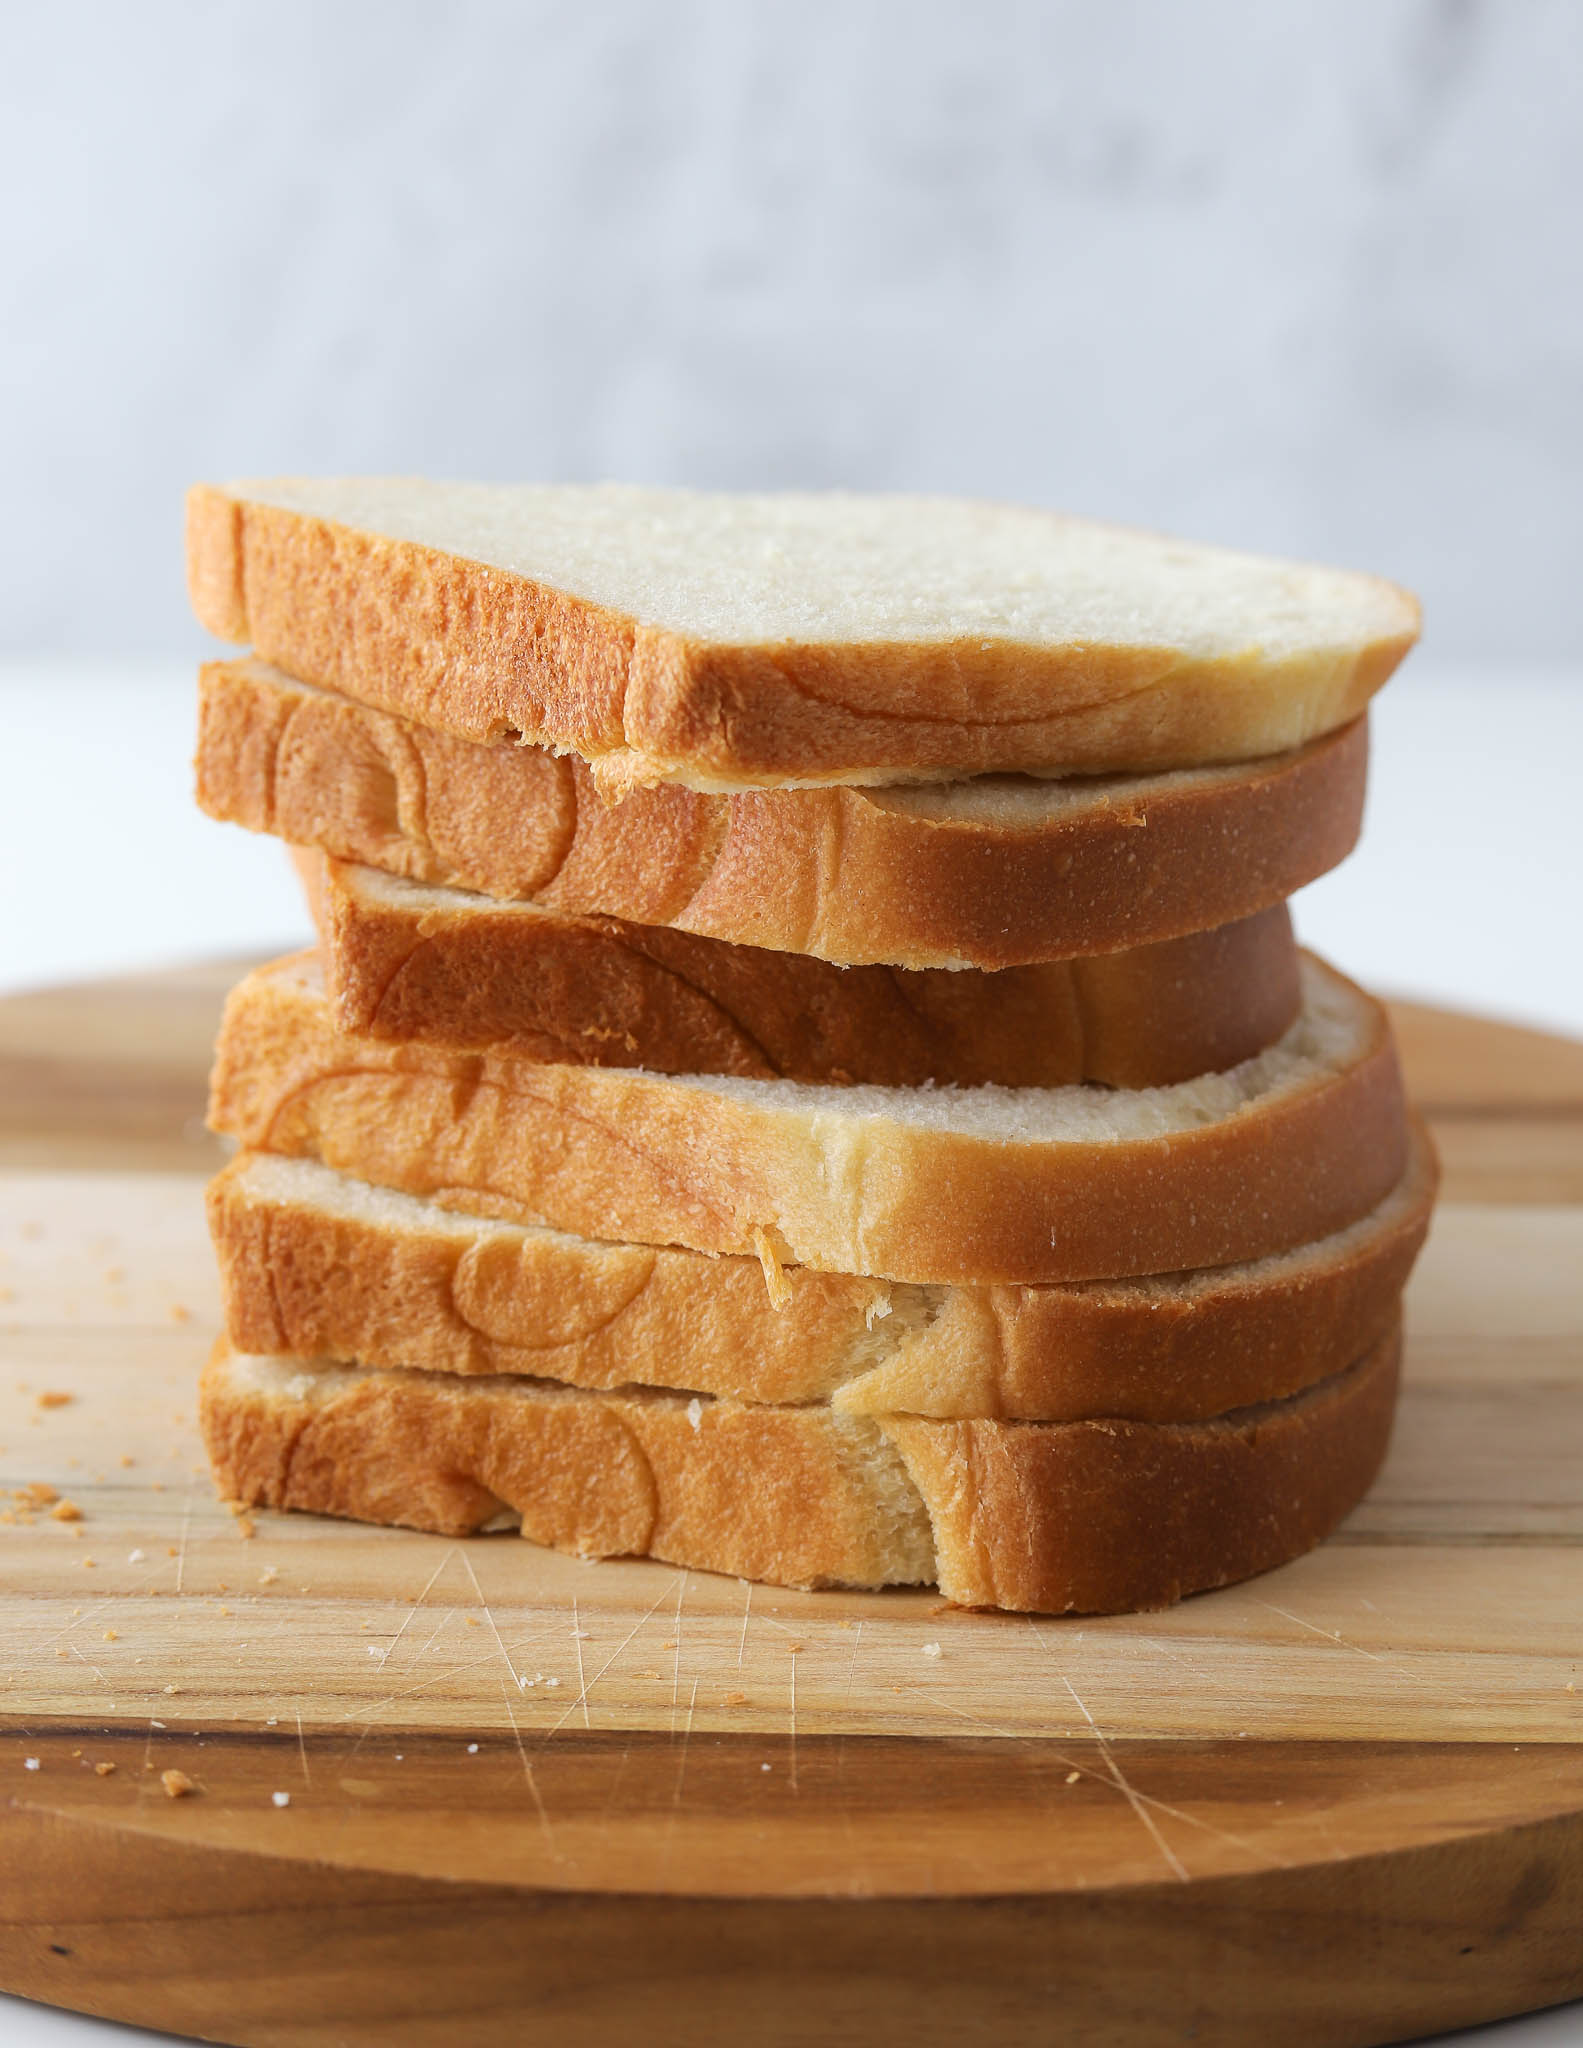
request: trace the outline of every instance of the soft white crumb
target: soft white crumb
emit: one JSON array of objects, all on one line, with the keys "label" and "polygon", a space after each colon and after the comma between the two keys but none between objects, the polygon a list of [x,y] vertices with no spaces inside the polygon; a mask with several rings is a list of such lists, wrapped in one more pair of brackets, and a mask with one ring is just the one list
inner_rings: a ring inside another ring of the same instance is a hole
[{"label": "soft white crumb", "polygon": [[470,1755],[476,1755],[479,1751],[479,1744],[475,1742],[467,1744],[467,1753]]},{"label": "soft white crumb", "polygon": [[687,1403],[686,1414],[688,1422],[692,1430],[696,1432],[701,1429],[702,1413],[702,1404],[699,1398],[695,1396]]},{"label": "soft white crumb", "polygon": [[922,1656],[938,1659],[942,1654],[941,1645],[937,1642],[927,1642],[922,1647]]},{"label": "soft white crumb", "polygon": [[24,1759],[24,1768],[29,1771],[38,1771],[41,1767],[40,1759],[36,1757],[28,1757]]},{"label": "soft white crumb", "polygon": [[136,1565],[145,1561],[145,1551],[141,1548],[135,1548],[128,1553],[127,1562],[132,1565]]},{"label": "soft white crumb", "polygon": [[271,1794],[272,1805],[278,1808],[285,1808],[289,1806],[291,1801],[291,1794],[286,1791],[276,1791]]}]

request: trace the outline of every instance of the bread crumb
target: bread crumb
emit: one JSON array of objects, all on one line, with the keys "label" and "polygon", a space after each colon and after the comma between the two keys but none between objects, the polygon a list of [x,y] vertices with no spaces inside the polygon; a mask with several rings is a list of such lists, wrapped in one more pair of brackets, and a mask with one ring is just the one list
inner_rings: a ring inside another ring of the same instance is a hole
[{"label": "bread crumb", "polygon": [[723,1704],[730,1706],[738,1706],[748,1704],[749,1696],[740,1691],[730,1691],[723,1696]]},{"label": "bread crumb", "polygon": [[560,1687],[562,1681],[558,1677],[552,1676],[542,1680],[547,1689],[554,1689]]},{"label": "bread crumb", "polygon": [[102,1761],[92,1766],[96,1776],[103,1778],[115,1773],[117,1769],[116,1763],[112,1761]]},{"label": "bread crumb", "polygon": [[58,1491],[45,1482],[34,1482],[24,1487],[14,1490],[12,1498],[31,1507],[42,1507],[47,1506],[59,1499]]},{"label": "bread crumb", "polygon": [[167,1796],[173,1800],[191,1796],[197,1789],[193,1780],[183,1771],[174,1768],[165,1770],[161,1774],[160,1781]]},{"label": "bread crumb", "polygon": [[238,1518],[235,1526],[238,1536],[244,1540],[251,1540],[256,1535],[256,1525],[250,1517],[244,1516]]},{"label": "bread crumb", "polygon": [[81,1508],[70,1499],[62,1499],[50,1510],[51,1518],[60,1522],[79,1522],[84,1517]]},{"label": "bread crumb", "polygon": [[1066,1785],[1070,1786],[1079,1782],[1081,1774],[1078,1770],[1074,1769],[1067,1774],[1064,1781]]},{"label": "bread crumb", "polygon": [[145,1561],[145,1553],[139,1546],[128,1553],[127,1562],[133,1565],[139,1564]]},{"label": "bread crumb", "polygon": [[467,1753],[470,1755],[475,1755],[479,1753],[479,1744],[475,1742],[467,1744]]},{"label": "bread crumb", "polygon": [[173,1558],[179,1556],[178,1547],[172,1543],[167,1546],[167,1556]]},{"label": "bread crumb", "polygon": [[284,1808],[289,1807],[291,1799],[290,1793],[286,1791],[276,1791],[271,1794],[272,1805],[277,1808]]},{"label": "bread crumb", "polygon": [[259,1573],[258,1582],[259,1586],[267,1586],[274,1583],[279,1577],[278,1568],[271,1566],[267,1566]]},{"label": "bread crumb", "polygon": [[103,1635],[102,1639],[107,1642],[113,1642],[119,1640],[119,1636],[118,1631],[113,1628],[108,1628],[103,1631]]},{"label": "bread crumb", "polygon": [[171,1320],[178,1323],[184,1323],[190,1320],[192,1311],[185,1305],[178,1302],[170,1304],[169,1315]]},{"label": "bread crumb", "polygon": [[481,1625],[478,1619],[475,1615],[469,1614],[464,1617],[464,1626],[471,1627],[477,1627]]},{"label": "bread crumb", "polygon": [[135,1459],[129,1454],[122,1454],[118,1460],[118,1463],[121,1469],[132,1469],[135,1465]]},{"label": "bread crumb", "polygon": [[701,1428],[703,1410],[701,1400],[695,1396],[689,1400],[685,1412],[689,1426],[696,1434]]},{"label": "bread crumb", "polygon": [[40,1392],[36,1398],[37,1406],[43,1409],[56,1409],[72,1404],[76,1397],[71,1392],[52,1390]]},{"label": "bread crumb", "polygon": [[96,1560],[91,1556],[85,1556],[79,1561],[82,1568],[87,1569],[91,1569],[96,1568]]},{"label": "bread crumb", "polygon": [[752,1248],[759,1258],[771,1306],[777,1310],[786,1306],[792,1299],[792,1289],[766,1231],[760,1226],[755,1226],[750,1238]]},{"label": "bread crumb", "polygon": [[926,1657],[933,1659],[939,1659],[942,1655],[942,1648],[938,1642],[929,1642],[922,1645],[921,1654]]},{"label": "bread crumb", "polygon": [[678,1642],[674,1639],[665,1639],[660,1646],[663,1651],[674,1651],[679,1647]]},{"label": "bread crumb", "polygon": [[163,1687],[163,1693],[168,1696],[176,1695],[180,1692],[180,1688],[174,1684],[168,1684]]},{"label": "bread crumb", "polygon": [[24,1761],[24,1769],[35,1773],[41,1769],[41,1761],[36,1757],[26,1757]]}]

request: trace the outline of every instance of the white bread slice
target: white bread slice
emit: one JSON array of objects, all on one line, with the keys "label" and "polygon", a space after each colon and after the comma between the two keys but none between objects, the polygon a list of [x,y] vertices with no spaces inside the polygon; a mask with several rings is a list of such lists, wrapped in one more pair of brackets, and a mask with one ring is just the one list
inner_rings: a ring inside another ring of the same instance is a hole
[{"label": "white bread slice", "polygon": [[782,1305],[770,1306],[756,1260],[640,1245],[600,1243],[554,1231],[478,1219],[337,1174],[314,1160],[245,1154],[210,1182],[208,1205],[230,1342],[238,1352],[332,1357],[361,1365],[477,1376],[526,1375],[602,1390],[638,1383],[765,1404],[829,1400],[846,1413],[905,1412],[943,1419],[1192,1421],[1294,1393],[1361,1357],[1387,1330],[1427,1227],[1437,1174],[1428,1136],[1417,1126],[1407,1175],[1365,1219],[1332,1236],[1256,1263],[1135,1280],[1038,1287],[924,1287],[788,1267]]},{"label": "white bread slice", "polygon": [[615,785],[672,780],[703,788],[898,781],[1009,770],[1054,773],[1156,770],[1257,757],[1293,748],[1356,717],[1417,637],[1418,606],[1406,593],[1373,577],[1239,554],[1045,512],[948,499],[838,494],[729,495],[623,487],[460,485],[401,480],[276,479],[194,490],[188,510],[188,587],[202,623],[295,674],[439,728],[486,741],[507,735],[579,754]]},{"label": "white bread slice", "polygon": [[211,1083],[210,1123],[248,1148],[317,1157],[338,1170],[469,1212],[552,1225],[584,1236],[760,1254],[774,1283],[780,1264],[922,1282],[1045,1282],[1154,1273],[1266,1256],[1345,1227],[1377,1204],[1406,1170],[1407,1128],[1396,1056],[1383,1009],[1333,970],[1305,956],[1303,1012],[1277,1044],[1231,1071],[1157,1089],[890,1089],[538,1065],[504,1052],[454,1053],[416,1041],[398,1044],[334,1032],[316,955],[298,955],[257,970],[231,992]]},{"label": "white bread slice", "polygon": [[1088,1080],[1119,1086],[1159,1086],[1232,1066],[1265,1048],[1289,1028],[1300,1004],[1298,957],[1284,904],[1228,927],[1119,954],[1008,969],[998,974],[833,965],[817,960],[609,918],[577,917],[416,883],[298,848],[298,863],[320,935],[326,982],[337,1028],[394,1040],[417,1038],[462,1051],[507,1043],[518,1057],[549,1062],[839,1083],[1048,1086]]},{"label": "white bread slice", "polygon": [[220,1344],[200,1383],[200,1419],[219,1491],[231,1499],[460,1535],[515,1520],[526,1537],[582,1556],[647,1555],[685,1566],[797,1586],[935,1583],[956,1603],[1053,1612],[1146,1609],[1271,1568],[1321,1541],[1369,1486],[1387,1446],[1397,1383],[1399,1336],[1394,1330],[1353,1367],[1289,1400],[1194,1424],[941,1422],[841,1415],[827,1407],[757,1407],[639,1389],[597,1394],[520,1379],[467,1380],[412,1371],[377,1372],[319,1361],[239,1356]]},{"label": "white bread slice", "polygon": [[997,968],[1121,950],[1211,929],[1272,907],[1350,853],[1361,824],[1368,754],[1364,721],[1269,762],[1138,778],[1043,782],[1008,776],[916,788],[785,790],[708,797],[669,785],[604,803],[583,763],[512,743],[479,746],[294,681],[258,661],[208,664],[201,672],[196,794],[209,815],[423,883],[448,884],[569,914],[601,914],[845,964]]}]

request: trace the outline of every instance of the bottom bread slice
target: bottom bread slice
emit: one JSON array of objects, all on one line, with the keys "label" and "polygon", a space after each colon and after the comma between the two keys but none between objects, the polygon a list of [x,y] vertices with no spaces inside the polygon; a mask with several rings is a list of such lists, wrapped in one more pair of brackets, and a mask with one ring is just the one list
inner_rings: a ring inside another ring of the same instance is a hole
[{"label": "bottom bread slice", "polygon": [[1368,1488],[1386,1451],[1394,1407],[1401,1340],[1396,1329],[1349,1369],[1295,1396],[1199,1423],[1088,1421],[1054,1424],[845,1415],[827,1406],[772,1407],[637,1388],[597,1393],[511,1377],[474,1379],[237,1353],[221,1342],[201,1380],[201,1420],[218,1487],[232,1499],[456,1535],[514,1522],[528,1538],[584,1557],[634,1555],[796,1587],[934,1584],[958,1604],[1043,1612],[1109,1612],[1151,1608],[1270,1569],[1322,1541]]}]

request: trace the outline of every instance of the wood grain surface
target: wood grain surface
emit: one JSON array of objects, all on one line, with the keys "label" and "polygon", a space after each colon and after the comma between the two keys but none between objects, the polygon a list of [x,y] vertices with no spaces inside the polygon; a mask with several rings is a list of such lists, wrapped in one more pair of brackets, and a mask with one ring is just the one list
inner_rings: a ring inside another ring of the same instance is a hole
[{"label": "wood grain surface", "polygon": [[1397,1013],[1411,1078],[1448,1159],[1447,1198],[1411,1293],[1404,1409],[1385,1474],[1333,1543],[1275,1574],[1151,1617],[1066,1622],[963,1614],[922,1593],[798,1595],[644,1562],[584,1566],[502,1536],[463,1543],[287,1516],[235,1517],[212,1498],[193,1424],[193,1383],[218,1311],[201,1218],[203,1063],[230,964],[0,1004],[0,1986],[60,2004],[245,2044],[834,2042],[1380,2043],[1583,1994],[1583,1046],[1404,1006]]}]

